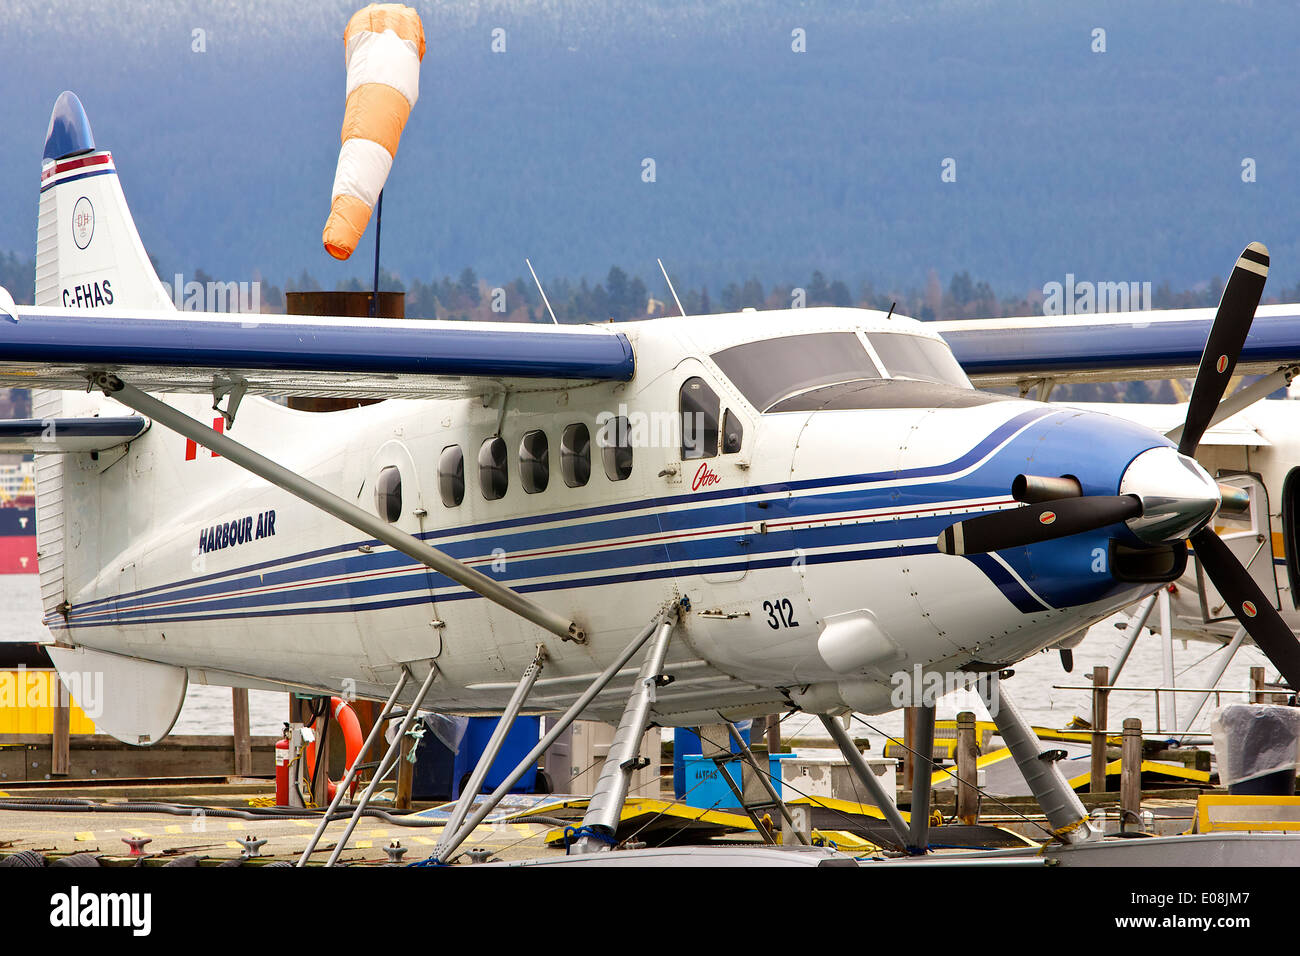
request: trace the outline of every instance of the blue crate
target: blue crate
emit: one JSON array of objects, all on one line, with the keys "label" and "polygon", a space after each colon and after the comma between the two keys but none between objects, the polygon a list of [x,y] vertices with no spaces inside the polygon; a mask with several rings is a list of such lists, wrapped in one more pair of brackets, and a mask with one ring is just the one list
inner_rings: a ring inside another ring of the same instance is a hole
[{"label": "blue crate", "polygon": [[[686,755],[683,761],[686,793],[684,799],[688,806],[703,809],[737,809],[739,804],[713,759],[697,755]],[[779,798],[782,794],[782,778],[780,761],[796,755],[787,753],[768,756],[770,780]],[[742,762],[738,759],[727,762],[726,767],[737,787],[743,787]]]}]

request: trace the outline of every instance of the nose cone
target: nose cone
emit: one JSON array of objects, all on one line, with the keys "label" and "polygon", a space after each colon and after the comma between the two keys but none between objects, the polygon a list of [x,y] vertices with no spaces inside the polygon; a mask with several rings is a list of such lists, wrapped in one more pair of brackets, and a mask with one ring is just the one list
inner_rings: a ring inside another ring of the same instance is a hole
[{"label": "nose cone", "polygon": [[1186,538],[1206,524],[1218,510],[1221,500],[1217,484],[1195,460],[1170,447],[1158,447],[1146,451],[1136,457],[1124,472],[1119,489],[1121,495],[1134,495],[1142,501],[1143,515],[1129,520],[1128,525],[1135,535],[1148,543],[1159,543]]}]

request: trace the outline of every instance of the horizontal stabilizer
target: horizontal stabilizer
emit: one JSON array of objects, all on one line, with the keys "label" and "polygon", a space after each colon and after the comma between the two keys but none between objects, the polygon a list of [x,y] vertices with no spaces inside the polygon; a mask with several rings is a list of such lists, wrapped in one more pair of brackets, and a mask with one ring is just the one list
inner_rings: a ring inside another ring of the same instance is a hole
[{"label": "horizontal stabilizer", "polygon": [[149,427],[148,420],[139,416],[100,418],[91,417],[71,418],[0,420],[0,453],[67,453],[101,451],[122,445],[142,435]]},{"label": "horizontal stabilizer", "polygon": [[632,347],[626,335],[608,328],[415,320],[364,319],[115,309],[79,310],[19,306],[17,322],[0,320],[0,386],[84,390],[93,376],[104,371],[149,392],[211,393],[215,386],[243,385],[246,394],[395,398],[432,398],[558,387],[596,381],[629,381],[635,369]]},{"label": "horizontal stabilizer", "polygon": [[[1045,378],[1059,383],[1195,377],[1215,314],[1215,309],[1181,309],[930,322],[927,327],[941,334],[976,387],[1026,385]],[[1237,374],[1268,374],[1283,366],[1300,363],[1300,303],[1260,306],[1235,368]]]}]

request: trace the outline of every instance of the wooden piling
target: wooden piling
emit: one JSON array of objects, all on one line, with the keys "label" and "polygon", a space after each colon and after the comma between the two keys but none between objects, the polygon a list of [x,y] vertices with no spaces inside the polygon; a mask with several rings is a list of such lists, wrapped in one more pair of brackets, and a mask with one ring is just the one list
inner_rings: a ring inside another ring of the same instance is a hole
[{"label": "wooden piling", "polygon": [[247,688],[232,688],[233,732],[232,742],[233,750],[233,774],[238,777],[246,777],[252,774],[252,759],[250,725],[249,697]]},{"label": "wooden piling", "polygon": [[62,681],[57,676],[52,679],[57,695],[57,705],[53,710],[53,722],[51,740],[51,759],[50,772],[52,776],[66,776],[70,773],[71,757],[71,719],[70,696]]},{"label": "wooden piling", "polygon": [[781,730],[780,715],[767,715],[765,722],[765,733],[768,751],[769,754],[776,754],[781,752]]},{"label": "wooden piling", "polygon": [[1107,730],[1109,685],[1108,666],[1098,666],[1093,668],[1092,677],[1093,688],[1092,697],[1092,724],[1090,778],[1090,793],[1105,793],[1107,788],[1107,776],[1106,771],[1107,759],[1105,730]]},{"label": "wooden piling", "polygon": [[1250,684],[1250,690],[1249,701],[1253,704],[1259,704],[1267,702],[1263,689],[1265,685],[1265,667],[1251,667],[1249,672]]},{"label": "wooden piling", "polygon": [[915,724],[918,708],[914,707],[903,707],[904,721],[904,745],[903,762],[901,767],[903,787],[911,789],[914,775],[914,756]]},{"label": "wooden piling", "polygon": [[979,807],[979,798],[977,789],[977,759],[980,751],[976,741],[976,720],[974,712],[964,711],[957,715],[957,736],[956,757],[958,777],[956,815],[961,823],[973,825],[977,822]]},{"label": "wooden piling", "polygon": [[322,721],[323,729],[315,744],[314,761],[306,770],[315,775],[312,780],[312,799],[317,807],[327,807],[330,802],[329,792],[330,746],[332,738],[341,738],[341,733],[335,733],[335,721],[331,720]]},{"label": "wooden piling", "polygon": [[401,810],[410,809],[412,804],[413,780],[414,766],[409,757],[414,743],[413,738],[408,734],[404,734],[401,741],[400,754],[397,767],[397,786],[394,807]]},{"label": "wooden piling", "polygon": [[1141,787],[1142,739],[1142,724],[1139,718],[1126,718],[1123,722],[1123,741],[1122,745],[1120,802],[1124,825],[1137,822],[1140,818],[1142,792]]}]

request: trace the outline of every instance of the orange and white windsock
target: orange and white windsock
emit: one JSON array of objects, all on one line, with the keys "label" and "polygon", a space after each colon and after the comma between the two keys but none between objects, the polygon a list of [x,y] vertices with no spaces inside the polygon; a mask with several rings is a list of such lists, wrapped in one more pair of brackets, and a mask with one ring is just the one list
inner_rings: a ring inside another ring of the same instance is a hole
[{"label": "orange and white windsock", "polygon": [[347,94],[339,157],[332,192],[331,211],[321,236],[327,253],[339,260],[348,259],[355,249],[388,176],[405,125],[418,97],[419,69],[426,48],[421,20],[415,10],[400,3],[370,4],[352,16],[345,31],[345,59],[347,74]]}]

